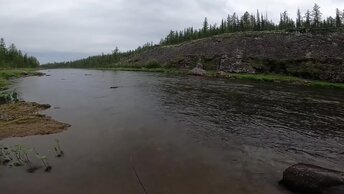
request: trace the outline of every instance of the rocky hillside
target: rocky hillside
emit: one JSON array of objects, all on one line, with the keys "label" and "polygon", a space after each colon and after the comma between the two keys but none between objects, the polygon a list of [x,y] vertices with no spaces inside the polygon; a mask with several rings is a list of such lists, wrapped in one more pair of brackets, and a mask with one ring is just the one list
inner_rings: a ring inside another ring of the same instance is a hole
[{"label": "rocky hillside", "polygon": [[248,33],[227,34],[210,38],[202,39],[171,46],[158,46],[137,55],[120,63],[132,66],[138,66],[152,64],[162,64],[168,67],[184,68],[191,69],[197,66],[209,70],[214,70],[235,73],[277,73],[302,77],[312,79],[324,80],[334,82],[344,82],[344,33],[313,34],[280,33],[272,32],[252,32]]}]

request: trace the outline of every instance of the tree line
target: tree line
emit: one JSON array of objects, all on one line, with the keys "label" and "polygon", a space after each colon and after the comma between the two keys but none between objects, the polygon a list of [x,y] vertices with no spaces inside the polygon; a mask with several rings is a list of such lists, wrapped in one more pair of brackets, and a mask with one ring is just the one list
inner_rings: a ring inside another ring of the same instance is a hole
[{"label": "tree line", "polygon": [[7,47],[5,42],[3,38],[1,38],[0,41],[0,68],[35,68],[40,66],[39,62],[35,57],[29,56],[27,54],[23,54],[20,50],[19,51],[13,43],[11,44]]},{"label": "tree line", "polygon": [[214,24],[209,24],[208,19],[205,17],[202,29],[197,29],[190,27],[182,31],[171,31],[165,38],[161,39],[160,44],[155,44],[151,42],[137,48],[138,49],[122,52],[117,48],[110,54],[105,54],[94,56],[79,60],[59,63],[51,63],[44,66],[50,68],[64,67],[65,68],[80,68],[103,67],[112,67],[114,66],[123,59],[127,59],[139,53],[160,45],[170,45],[177,44],[182,42],[204,38],[227,33],[231,33],[251,31],[276,31],[299,32],[303,33],[310,32],[332,32],[342,30],[343,32],[344,22],[344,10],[342,11],[336,8],[336,16],[322,19],[322,14],[319,6],[315,4],[312,10],[308,10],[303,15],[299,8],[296,13],[296,19],[294,20],[286,10],[280,14],[280,20],[278,24],[276,24],[268,18],[267,14],[262,14],[259,10],[254,14],[247,12],[240,16],[235,13],[228,15],[226,19],[221,20],[220,25]]},{"label": "tree line", "polygon": [[279,31],[302,32],[328,32],[336,31],[344,27],[344,10],[342,11],[336,8],[336,17],[331,16],[323,19],[319,4],[314,4],[312,11],[307,9],[306,13],[302,14],[300,9],[297,10],[295,21],[286,10],[280,14],[280,20],[278,24],[276,24],[268,18],[267,14],[262,14],[259,10],[254,14],[246,11],[241,17],[235,13],[228,15],[226,19],[222,19],[219,25],[217,24],[209,24],[208,20],[206,17],[203,22],[203,27],[200,29],[194,29],[192,26],[181,31],[171,31],[165,38],[160,41],[160,45],[168,45],[181,43],[181,42],[199,39],[227,33],[251,31],[274,31],[279,30]]},{"label": "tree line", "polygon": [[128,59],[132,57],[137,54],[150,49],[158,45],[154,45],[152,41],[151,43],[147,43],[142,46],[140,46],[136,49],[134,50],[130,50],[125,52],[121,52],[117,47],[113,50],[111,54],[106,54],[102,53],[101,55],[93,56],[83,59],[72,61],[63,62],[59,62],[44,64],[45,69],[46,68],[90,68],[94,67],[103,68],[108,68],[112,67],[123,59]]}]

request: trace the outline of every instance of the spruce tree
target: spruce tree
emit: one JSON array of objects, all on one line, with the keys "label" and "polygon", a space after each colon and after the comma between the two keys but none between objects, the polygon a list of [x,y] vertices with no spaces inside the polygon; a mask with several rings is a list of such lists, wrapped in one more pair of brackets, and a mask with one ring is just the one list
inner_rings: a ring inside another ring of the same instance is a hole
[{"label": "spruce tree", "polygon": [[305,23],[304,24],[305,28],[309,29],[311,25],[311,15],[309,10],[307,10],[307,12],[305,14]]},{"label": "spruce tree", "polygon": [[336,27],[341,27],[342,23],[341,18],[341,14],[339,9],[337,7],[336,12]]},{"label": "spruce tree", "polygon": [[301,28],[302,26],[302,18],[300,9],[297,10],[297,15],[296,26],[297,28]]},{"label": "spruce tree", "polygon": [[320,11],[320,6],[316,4],[314,4],[312,14],[311,13],[312,17],[312,26],[314,27],[318,27],[320,26],[322,13]]},{"label": "spruce tree", "polygon": [[203,32],[206,37],[206,33],[207,34],[209,29],[209,25],[207,17],[205,17],[203,24]]},{"label": "spruce tree", "polygon": [[256,23],[257,25],[256,30],[260,31],[261,29],[261,20],[259,10],[257,10],[257,14],[256,19],[257,19]]}]

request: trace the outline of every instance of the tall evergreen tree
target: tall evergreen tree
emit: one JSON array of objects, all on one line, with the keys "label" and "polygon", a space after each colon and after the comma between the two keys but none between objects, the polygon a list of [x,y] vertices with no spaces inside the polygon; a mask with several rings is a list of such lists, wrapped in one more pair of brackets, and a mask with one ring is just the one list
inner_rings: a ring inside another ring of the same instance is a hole
[{"label": "tall evergreen tree", "polygon": [[304,24],[305,28],[308,28],[309,29],[311,25],[311,14],[309,10],[307,10],[307,12],[305,14],[305,23]]},{"label": "tall evergreen tree", "polygon": [[224,25],[226,25],[223,19],[222,18],[220,29],[221,29],[221,33],[224,33],[226,28],[226,26]]},{"label": "tall evergreen tree", "polygon": [[249,12],[246,11],[242,17],[241,20],[242,24],[240,25],[242,25],[242,29],[245,31],[249,30],[251,27],[251,18]]},{"label": "tall evergreen tree", "polygon": [[342,20],[340,11],[337,7],[336,12],[336,27],[341,27],[342,23],[342,21],[340,20]]},{"label": "tall evergreen tree", "polygon": [[302,18],[300,9],[298,9],[297,12],[296,26],[297,28],[301,28],[302,26]]},{"label": "tall evergreen tree", "polygon": [[257,26],[256,30],[258,30],[258,31],[262,30],[261,25],[261,19],[260,14],[258,9],[257,12],[257,17],[256,15],[257,22],[256,20]]},{"label": "tall evergreen tree", "polygon": [[320,26],[322,14],[320,10],[320,6],[316,4],[314,4],[312,14],[311,13],[312,17],[312,26],[314,27],[318,27]]},{"label": "tall evergreen tree", "polygon": [[204,19],[203,26],[203,33],[206,34],[207,34],[207,33],[209,29],[209,25],[207,17]]}]

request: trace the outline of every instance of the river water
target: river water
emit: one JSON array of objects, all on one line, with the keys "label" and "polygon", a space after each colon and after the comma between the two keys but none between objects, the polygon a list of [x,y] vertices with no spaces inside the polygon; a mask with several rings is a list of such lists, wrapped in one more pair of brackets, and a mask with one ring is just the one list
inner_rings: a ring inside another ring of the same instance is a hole
[{"label": "river water", "polygon": [[[62,194],[166,193],[191,194],[191,193],[276,194],[290,193],[278,184],[284,169],[293,164],[301,162],[309,163],[344,171],[344,91],[327,89],[319,89],[270,83],[216,79],[199,77],[166,75],[158,73],[99,71],[95,70],[69,70],[43,70],[50,76],[40,77],[30,77],[17,80],[12,87],[27,101],[50,104],[54,107],[42,113],[73,126],[61,134],[7,139],[0,141],[4,145],[24,144],[46,154],[53,169],[50,173],[45,173],[41,170],[33,174],[27,173],[24,168],[0,167],[0,194],[7,194]],[[54,140],[58,138],[65,154],[64,158],[55,158],[52,147]],[[119,87],[115,89],[109,89],[113,86]]]}]

